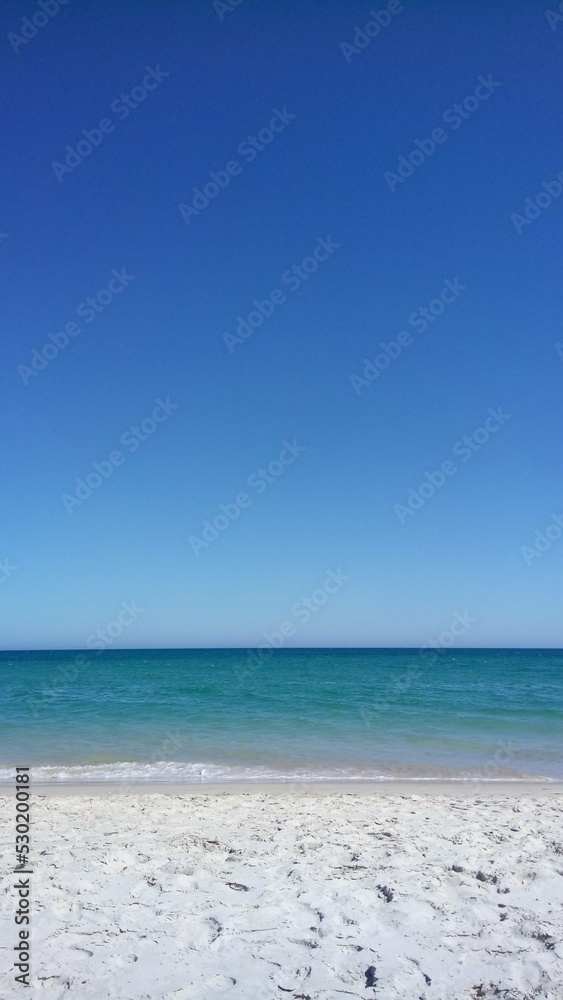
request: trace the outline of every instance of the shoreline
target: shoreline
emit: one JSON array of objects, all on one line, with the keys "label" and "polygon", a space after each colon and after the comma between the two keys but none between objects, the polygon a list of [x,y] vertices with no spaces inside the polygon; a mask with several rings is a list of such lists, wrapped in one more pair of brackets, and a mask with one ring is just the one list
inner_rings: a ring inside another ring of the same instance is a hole
[{"label": "shoreline", "polygon": [[[240,795],[268,795],[273,797],[338,795],[377,796],[485,796],[515,797],[524,796],[563,796],[563,781],[532,780],[528,779],[505,780],[453,779],[445,781],[440,779],[391,779],[376,781],[273,781],[191,782],[74,782],[58,781],[29,783],[30,794],[36,797],[68,796],[93,797],[108,795],[135,796],[146,795],[189,796]],[[12,796],[16,785],[3,782],[0,786],[0,796]]]}]

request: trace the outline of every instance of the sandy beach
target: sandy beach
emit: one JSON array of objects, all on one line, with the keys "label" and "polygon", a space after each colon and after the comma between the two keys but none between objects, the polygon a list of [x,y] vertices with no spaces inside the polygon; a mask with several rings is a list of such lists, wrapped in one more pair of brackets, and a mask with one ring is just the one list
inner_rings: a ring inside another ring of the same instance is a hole
[{"label": "sandy beach", "polygon": [[[143,792],[101,795],[82,790],[32,795],[32,994],[53,1000],[69,996],[117,1000],[202,1000],[223,995],[234,1000],[340,1000],[343,996],[379,1000],[561,1000],[563,976],[563,802],[561,786],[509,786],[476,788],[412,786],[361,790],[255,788],[252,793],[234,789],[160,794]],[[23,995],[12,969],[16,902],[13,875],[2,886],[0,971],[3,997]],[[3,859],[11,858],[15,833],[7,789],[1,797]]]}]

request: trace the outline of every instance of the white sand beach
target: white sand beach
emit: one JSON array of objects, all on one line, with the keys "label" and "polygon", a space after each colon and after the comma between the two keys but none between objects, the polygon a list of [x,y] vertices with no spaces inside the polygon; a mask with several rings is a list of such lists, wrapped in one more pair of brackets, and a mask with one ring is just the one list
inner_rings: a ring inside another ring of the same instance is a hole
[{"label": "white sand beach", "polygon": [[[290,789],[170,794],[82,795],[34,794],[32,808],[32,988],[26,992],[14,979],[16,875],[2,882],[0,973],[2,998],[31,995],[50,1000],[75,997],[115,1000],[282,1000],[342,1000],[347,997],[374,1000],[561,1000],[563,993],[563,799],[560,789],[452,789],[447,795],[417,785],[416,791],[380,790],[378,794],[326,790],[321,794],[302,794]],[[9,792],[2,795],[1,835],[4,870],[10,872],[15,830]]]}]

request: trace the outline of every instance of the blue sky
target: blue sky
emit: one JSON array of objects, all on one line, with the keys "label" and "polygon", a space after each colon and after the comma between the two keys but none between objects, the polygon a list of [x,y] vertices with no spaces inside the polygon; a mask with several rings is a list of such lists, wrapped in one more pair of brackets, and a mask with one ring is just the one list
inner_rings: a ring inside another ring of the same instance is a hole
[{"label": "blue sky", "polygon": [[[84,648],[92,634],[118,619],[124,602],[141,609],[108,646],[257,646],[285,621],[296,625],[287,646],[418,646],[446,631],[458,611],[474,619],[458,644],[469,646],[560,646],[563,537],[554,517],[563,513],[560,434],[563,384],[563,292],[560,249],[563,197],[557,197],[563,152],[559,140],[563,21],[547,20],[544,2],[448,4],[437,0],[323,5],[243,1],[230,9],[210,2],[66,3],[5,1],[1,14],[3,91],[8,94],[1,173],[0,250],[4,281],[1,386],[5,431],[0,542],[0,643],[3,648]],[[322,592],[329,569],[343,580],[333,593]],[[313,602],[309,620],[291,610],[305,598]]]}]

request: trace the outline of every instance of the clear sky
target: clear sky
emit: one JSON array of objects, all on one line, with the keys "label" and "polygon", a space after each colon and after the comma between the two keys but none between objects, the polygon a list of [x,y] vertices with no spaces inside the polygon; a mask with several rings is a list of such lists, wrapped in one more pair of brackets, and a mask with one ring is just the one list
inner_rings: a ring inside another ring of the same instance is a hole
[{"label": "clear sky", "polygon": [[457,643],[466,646],[561,646],[563,537],[554,516],[563,514],[561,423],[563,385],[563,286],[561,267],[563,148],[560,140],[563,51],[563,18],[546,18],[546,0],[461,3],[415,0],[385,4],[239,0],[238,4],[100,1],[5,0],[0,11],[4,112],[0,191],[0,250],[3,281],[1,394],[4,416],[0,542],[0,642],[3,648],[84,648],[100,628],[108,646],[257,646],[287,621],[283,645],[419,646],[466,616]]}]

